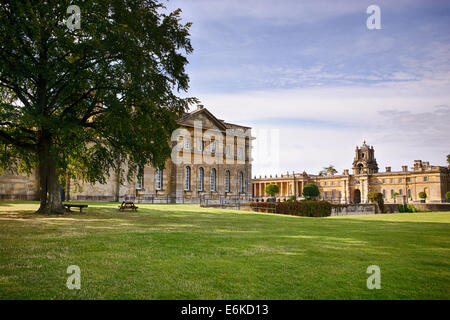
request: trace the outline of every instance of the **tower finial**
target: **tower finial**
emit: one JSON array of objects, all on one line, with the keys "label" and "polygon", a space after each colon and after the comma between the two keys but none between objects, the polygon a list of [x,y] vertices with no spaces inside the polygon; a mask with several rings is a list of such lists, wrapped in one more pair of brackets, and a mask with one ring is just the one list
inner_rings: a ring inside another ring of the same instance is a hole
[{"label": "tower finial", "polygon": [[363,140],[363,145],[366,145],[366,140]]}]

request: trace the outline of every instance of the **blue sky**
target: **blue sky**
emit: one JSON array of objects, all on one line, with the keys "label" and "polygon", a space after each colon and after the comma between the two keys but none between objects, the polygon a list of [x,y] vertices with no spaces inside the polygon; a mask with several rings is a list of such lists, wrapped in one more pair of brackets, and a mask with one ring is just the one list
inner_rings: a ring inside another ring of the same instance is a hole
[{"label": "blue sky", "polygon": [[[181,8],[183,20],[192,22],[191,37],[194,48],[188,69],[191,80],[189,95],[198,97],[209,110],[226,121],[252,126],[255,138],[253,171],[255,175],[282,173],[289,171],[316,173],[324,166],[334,164],[340,172],[351,166],[355,146],[365,140],[374,147],[380,168],[390,166],[399,171],[402,164],[411,165],[414,159],[422,159],[436,165],[446,165],[445,158],[450,152],[450,1],[391,1],[320,1],[282,0],[278,1],[258,0],[225,1],[207,0],[172,0],[167,3],[168,9]],[[368,30],[366,26],[367,7],[374,4],[381,8],[381,30]],[[269,144],[266,138],[268,133],[273,136]]]}]

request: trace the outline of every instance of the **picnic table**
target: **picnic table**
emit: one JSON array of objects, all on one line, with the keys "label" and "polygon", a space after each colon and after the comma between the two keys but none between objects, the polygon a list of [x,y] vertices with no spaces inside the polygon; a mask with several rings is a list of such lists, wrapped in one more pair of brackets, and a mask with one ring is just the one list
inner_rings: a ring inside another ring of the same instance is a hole
[{"label": "picnic table", "polygon": [[71,209],[72,207],[79,208],[80,213],[82,213],[82,209],[88,207],[88,205],[82,204],[63,204],[66,208],[68,212],[72,212]]},{"label": "picnic table", "polygon": [[128,209],[136,211],[138,208],[139,207],[135,206],[134,202],[130,201],[123,201],[121,205],[119,207],[119,211],[124,211]]}]

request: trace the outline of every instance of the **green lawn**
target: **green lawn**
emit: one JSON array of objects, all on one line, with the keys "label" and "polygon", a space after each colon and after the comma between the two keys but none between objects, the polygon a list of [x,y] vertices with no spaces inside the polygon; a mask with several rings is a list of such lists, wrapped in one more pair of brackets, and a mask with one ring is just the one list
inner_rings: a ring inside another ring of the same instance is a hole
[{"label": "green lawn", "polygon": [[[116,203],[89,203],[88,213],[59,216],[38,216],[33,213],[38,204],[30,202],[0,202],[0,299],[437,299],[450,299],[450,212],[438,213],[393,214],[326,218],[308,218],[203,208],[193,205],[162,205],[140,204],[138,212],[119,213]],[[366,286],[366,270],[369,265],[378,265],[381,269],[381,290],[368,290]],[[81,269],[81,290],[69,290],[66,286],[66,270],[69,265],[78,265]]]}]

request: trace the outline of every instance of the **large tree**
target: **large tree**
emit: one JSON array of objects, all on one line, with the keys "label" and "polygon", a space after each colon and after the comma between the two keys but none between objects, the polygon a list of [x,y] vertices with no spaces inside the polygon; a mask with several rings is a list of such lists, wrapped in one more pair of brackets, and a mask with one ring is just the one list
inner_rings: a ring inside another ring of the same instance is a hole
[{"label": "large tree", "polygon": [[125,161],[130,167],[128,178],[135,172],[138,165],[162,166],[170,153],[170,136],[176,125],[176,119],[197,99],[179,97],[188,89],[189,79],[184,68],[188,62],[185,56],[193,51],[189,37],[189,23],[181,23],[180,10],[169,12],[155,0],[100,0],[79,2],[81,23],[79,28],[73,28],[74,17],[66,12],[72,1],[54,0],[41,1],[11,0],[0,3],[0,87],[2,91],[0,106],[0,160],[5,169],[30,172],[36,168],[40,183],[40,206],[38,213],[64,213],[59,190],[59,177],[68,176],[90,182],[105,182],[110,171],[118,171]]}]

